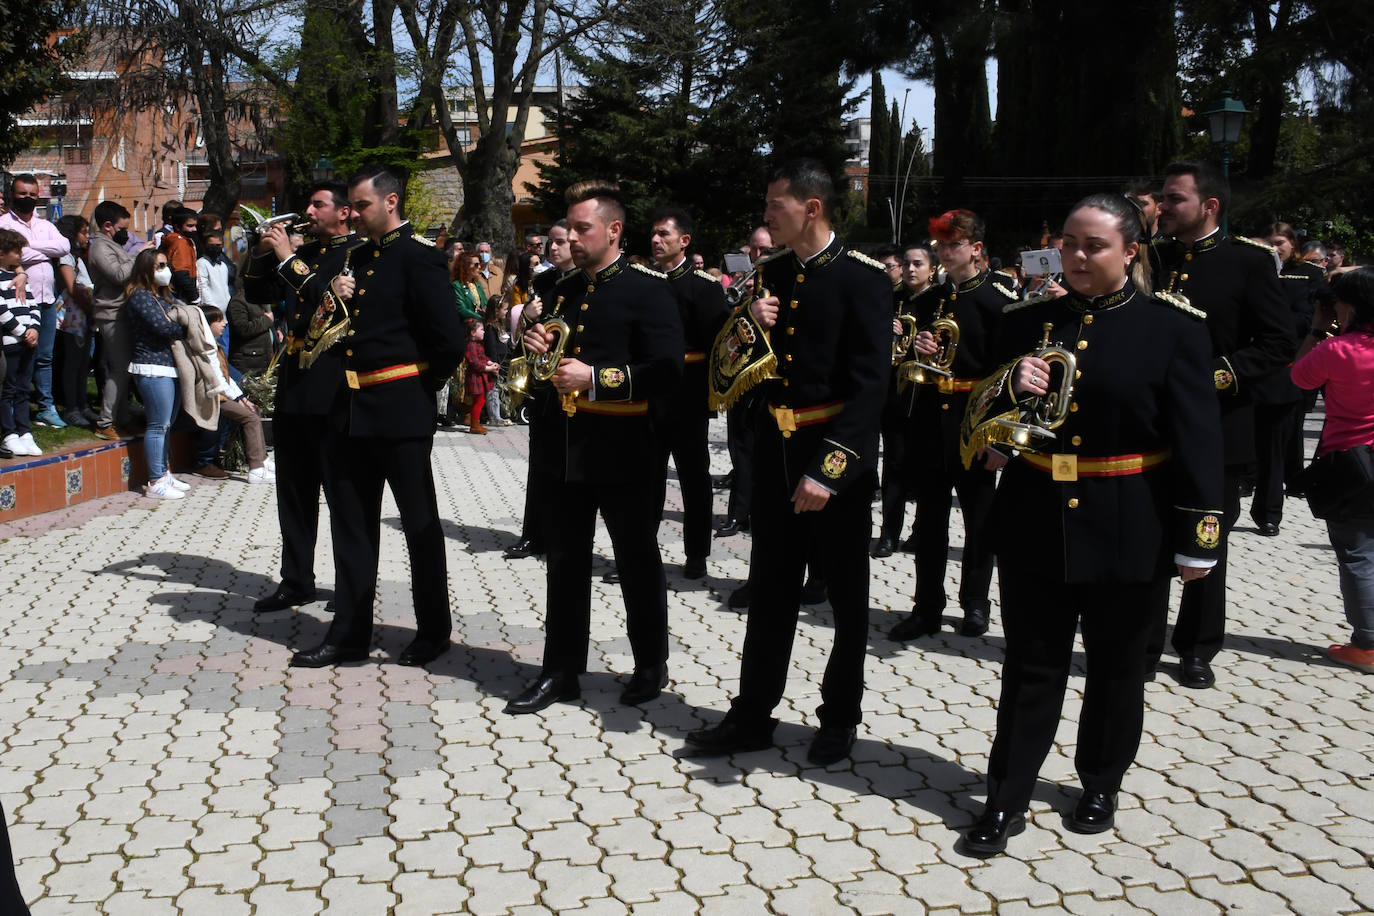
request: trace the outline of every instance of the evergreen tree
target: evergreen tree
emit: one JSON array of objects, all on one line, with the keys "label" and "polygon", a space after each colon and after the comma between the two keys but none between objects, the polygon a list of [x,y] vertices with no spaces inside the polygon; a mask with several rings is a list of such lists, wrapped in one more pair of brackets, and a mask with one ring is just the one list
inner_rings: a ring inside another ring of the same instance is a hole
[{"label": "evergreen tree", "polygon": [[893,193],[891,174],[894,170],[895,145],[892,141],[892,131],[888,116],[886,92],[882,80],[880,70],[874,68],[870,87],[869,142],[867,193],[867,226],[876,234],[885,234],[890,229],[889,200]]}]

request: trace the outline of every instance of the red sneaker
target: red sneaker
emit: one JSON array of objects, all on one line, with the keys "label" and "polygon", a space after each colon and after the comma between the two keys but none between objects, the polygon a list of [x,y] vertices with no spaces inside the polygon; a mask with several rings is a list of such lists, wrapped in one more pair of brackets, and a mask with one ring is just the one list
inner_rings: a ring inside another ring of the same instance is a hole
[{"label": "red sneaker", "polygon": [[1327,654],[1332,660],[1368,673],[1374,673],[1374,650],[1361,649],[1350,644],[1330,645]]}]

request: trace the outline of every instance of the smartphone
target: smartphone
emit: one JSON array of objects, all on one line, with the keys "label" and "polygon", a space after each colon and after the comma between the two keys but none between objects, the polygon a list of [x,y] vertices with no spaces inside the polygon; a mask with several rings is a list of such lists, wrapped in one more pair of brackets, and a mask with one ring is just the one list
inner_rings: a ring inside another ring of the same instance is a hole
[{"label": "smartphone", "polygon": [[1044,249],[1021,252],[1021,260],[1023,269],[1028,276],[1035,276],[1057,275],[1062,273],[1062,263],[1059,249],[1053,248]]}]

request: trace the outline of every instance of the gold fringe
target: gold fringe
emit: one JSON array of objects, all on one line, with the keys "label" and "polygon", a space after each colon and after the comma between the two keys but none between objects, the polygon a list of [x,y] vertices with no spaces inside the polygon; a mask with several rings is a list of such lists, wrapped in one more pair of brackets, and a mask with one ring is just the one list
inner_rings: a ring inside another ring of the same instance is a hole
[{"label": "gold fringe", "polygon": [[709,393],[708,402],[711,410],[728,410],[742,397],[744,393],[762,381],[775,377],[776,356],[770,349],[764,357],[738,374],[727,391],[721,394],[712,389]]},{"label": "gold fringe", "polygon": [[324,296],[334,299],[336,308],[344,315],[343,320],[334,324],[327,329],[312,343],[307,339],[308,347],[303,347],[299,356],[299,365],[301,369],[309,369],[319,354],[325,352],[343,336],[349,328],[351,321],[345,304],[335,296],[332,290],[327,290]]}]

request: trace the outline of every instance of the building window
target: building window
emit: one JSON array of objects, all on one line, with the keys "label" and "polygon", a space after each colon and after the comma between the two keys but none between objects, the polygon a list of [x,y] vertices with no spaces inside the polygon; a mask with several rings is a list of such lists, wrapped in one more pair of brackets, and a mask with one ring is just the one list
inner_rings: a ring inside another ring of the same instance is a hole
[{"label": "building window", "polygon": [[471,128],[457,128],[456,133],[457,139],[460,146],[466,146],[472,144],[472,133]]},{"label": "building window", "polygon": [[125,140],[121,137],[118,141],[112,161],[112,167],[117,170],[122,171],[126,171],[126,151]]},{"label": "building window", "polygon": [[863,191],[863,180],[859,178],[852,179],[852,191]]}]

